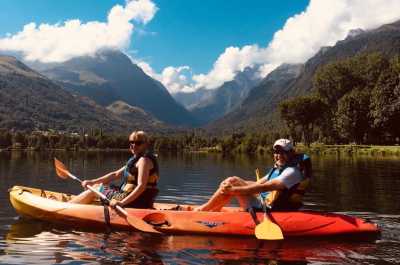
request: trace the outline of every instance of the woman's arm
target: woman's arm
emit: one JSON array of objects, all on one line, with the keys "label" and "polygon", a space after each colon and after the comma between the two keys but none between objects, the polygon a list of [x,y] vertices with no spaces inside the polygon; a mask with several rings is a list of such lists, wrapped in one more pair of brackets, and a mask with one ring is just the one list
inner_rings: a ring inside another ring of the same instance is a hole
[{"label": "woman's arm", "polygon": [[86,189],[87,187],[85,186],[90,185],[91,185],[103,183],[110,183],[123,177],[124,176],[124,172],[125,166],[114,172],[111,172],[103,176],[96,179],[90,180],[86,180],[82,182],[82,186]]}]

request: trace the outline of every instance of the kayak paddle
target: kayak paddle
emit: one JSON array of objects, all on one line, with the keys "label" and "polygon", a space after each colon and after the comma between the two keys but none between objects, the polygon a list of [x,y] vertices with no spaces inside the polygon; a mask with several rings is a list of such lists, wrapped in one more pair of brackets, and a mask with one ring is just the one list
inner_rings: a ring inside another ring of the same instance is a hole
[{"label": "kayak paddle", "polygon": [[262,223],[258,224],[255,229],[255,234],[258,239],[271,240],[280,240],[284,239],[282,232],[282,231],[278,225],[268,220],[266,210],[266,206],[264,202],[263,209],[264,215],[264,219]]},{"label": "kayak paddle", "polygon": [[[278,225],[269,220],[268,220],[267,216],[266,205],[267,204],[263,203],[263,214],[264,218],[263,222],[257,225],[255,229],[255,234],[258,239],[271,240],[281,240],[284,238],[282,232],[282,231]],[[260,178],[260,174],[258,168],[256,171],[257,180],[261,179]]]},{"label": "kayak paddle", "polygon": [[[154,229],[144,221],[141,219],[137,217],[133,216],[128,213],[121,207],[117,205],[115,208],[120,212],[126,216],[126,219],[129,224],[135,228],[142,231],[146,232],[157,233],[161,233],[161,232]],[[82,181],[75,176],[69,172],[65,165],[55,158],[54,158],[56,169],[57,175],[62,178],[65,179],[69,177],[77,181],[82,183]],[[87,188],[96,194],[100,197],[105,200],[110,201],[105,195],[101,193],[90,185],[87,185]]]}]

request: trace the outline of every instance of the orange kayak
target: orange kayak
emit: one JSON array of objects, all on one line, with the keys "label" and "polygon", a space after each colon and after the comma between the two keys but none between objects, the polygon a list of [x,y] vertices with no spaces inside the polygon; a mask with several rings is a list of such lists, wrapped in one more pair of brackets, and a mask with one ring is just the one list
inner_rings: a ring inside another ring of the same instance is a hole
[{"label": "orange kayak", "polygon": [[[197,206],[155,203],[155,209],[141,209],[125,208],[126,212],[130,215],[141,219],[159,231],[166,233],[194,233],[201,234],[254,236],[256,224],[254,219],[248,212],[244,212],[238,207],[226,207],[220,212],[200,212],[190,211]],[[51,222],[84,227],[94,227],[105,228],[105,221],[104,206],[96,204],[87,205],[77,204],[71,204],[64,202],[75,196],[56,192],[19,186],[15,186],[9,190],[11,203],[17,212],[22,216],[30,218],[35,218]],[[279,226],[284,236],[314,236],[359,233],[377,234],[381,231],[372,223],[366,220],[347,215],[314,210],[301,210],[297,212],[276,212],[268,214],[270,220]],[[125,216],[109,208],[110,228],[124,230],[135,229],[127,221]],[[263,223],[263,213],[256,213],[256,218]]]}]

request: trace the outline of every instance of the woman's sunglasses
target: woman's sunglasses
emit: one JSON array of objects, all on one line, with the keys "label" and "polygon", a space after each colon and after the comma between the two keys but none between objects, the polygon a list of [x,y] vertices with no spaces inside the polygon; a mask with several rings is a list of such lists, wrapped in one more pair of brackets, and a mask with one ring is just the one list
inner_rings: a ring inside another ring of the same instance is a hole
[{"label": "woman's sunglasses", "polygon": [[129,141],[130,145],[132,145],[139,146],[143,144],[143,142],[141,141],[135,141],[131,140]]}]

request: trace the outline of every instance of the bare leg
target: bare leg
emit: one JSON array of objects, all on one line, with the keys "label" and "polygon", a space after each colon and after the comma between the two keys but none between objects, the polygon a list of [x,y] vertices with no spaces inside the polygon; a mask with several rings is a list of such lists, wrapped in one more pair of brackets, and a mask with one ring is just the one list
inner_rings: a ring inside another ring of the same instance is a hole
[{"label": "bare leg", "polygon": [[[237,198],[241,206],[241,207],[245,208],[250,201],[253,197],[253,195],[235,194],[223,194],[219,188],[210,199],[210,200],[201,206],[195,209],[195,211],[220,211],[222,207],[226,205],[235,197]],[[244,186],[249,184],[245,181],[238,177],[230,177],[223,181],[223,183],[228,183],[233,186]]]},{"label": "bare leg", "polygon": [[232,195],[233,197],[228,200],[225,201],[221,199],[219,204],[213,209],[212,209],[208,211],[212,211],[219,212],[225,206],[234,198],[236,198],[240,205],[243,209],[246,209],[250,202],[254,197],[256,197],[255,195],[237,194],[236,195]]},{"label": "bare leg", "polygon": [[210,200],[201,206],[195,209],[195,211],[218,211],[224,206],[230,202],[234,197],[234,195],[232,194],[223,194],[219,188],[210,199]]},{"label": "bare leg", "polygon": [[215,208],[210,211],[214,211],[217,212],[221,211],[221,209],[232,201],[236,196],[231,194],[230,196],[232,197],[229,197],[227,195],[225,200],[221,199],[219,203],[214,207]]},{"label": "bare leg", "polygon": [[243,194],[239,194],[241,195],[237,195],[236,197],[240,205],[243,209],[246,209],[249,204],[253,199],[254,198],[258,196],[251,194],[252,195],[248,194],[250,195]]},{"label": "bare leg", "polygon": [[[68,203],[83,204],[88,204],[90,203],[95,199],[99,197],[93,192],[89,190],[86,190],[68,202]],[[100,187],[100,185],[95,185],[92,187],[98,190]]]}]

